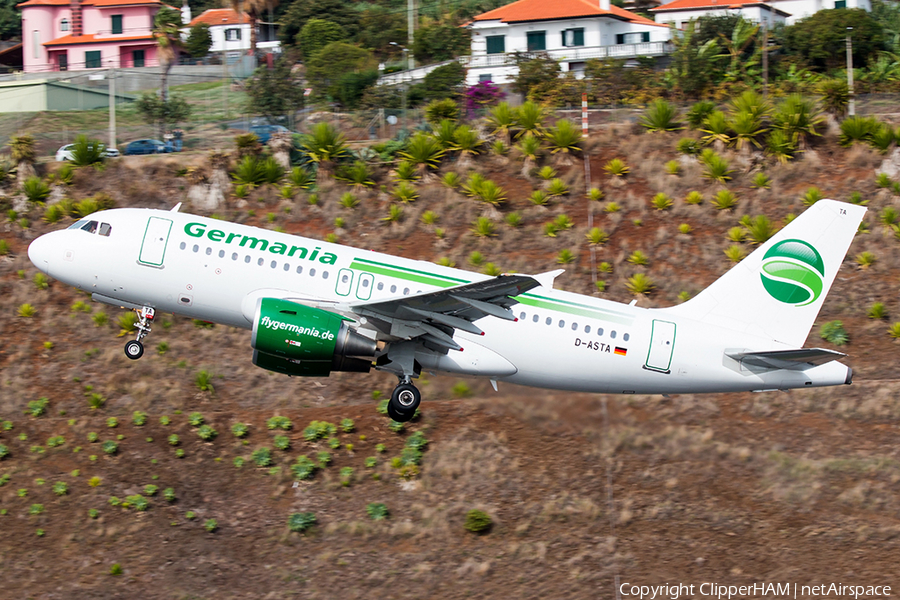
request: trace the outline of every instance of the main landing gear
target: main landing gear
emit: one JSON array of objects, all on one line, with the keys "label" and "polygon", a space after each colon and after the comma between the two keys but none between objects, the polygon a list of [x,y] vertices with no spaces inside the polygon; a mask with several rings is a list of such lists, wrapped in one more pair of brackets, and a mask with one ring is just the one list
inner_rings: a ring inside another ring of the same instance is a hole
[{"label": "main landing gear", "polygon": [[127,342],[124,349],[126,355],[129,359],[136,360],[142,357],[144,350],[141,340],[148,335],[152,331],[150,325],[155,317],[155,308],[144,306],[138,311],[139,319],[136,325],[138,332],[135,340]]},{"label": "main landing gear", "polygon": [[398,422],[406,422],[412,419],[421,401],[421,395],[419,391],[411,382],[410,377],[400,377],[400,382],[394,389],[390,400],[388,404],[388,414],[391,419]]}]

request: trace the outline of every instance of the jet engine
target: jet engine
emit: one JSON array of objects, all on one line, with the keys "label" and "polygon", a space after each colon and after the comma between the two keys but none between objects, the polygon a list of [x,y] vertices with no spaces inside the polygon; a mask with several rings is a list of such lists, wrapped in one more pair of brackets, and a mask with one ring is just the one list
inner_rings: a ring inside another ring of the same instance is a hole
[{"label": "jet engine", "polygon": [[254,350],[253,364],[265,369],[289,375],[306,376],[328,376],[331,371],[369,372],[376,349],[375,341],[363,336],[350,326],[346,318],[327,311],[298,304],[287,300],[264,298],[259,302],[254,320],[251,343]]}]

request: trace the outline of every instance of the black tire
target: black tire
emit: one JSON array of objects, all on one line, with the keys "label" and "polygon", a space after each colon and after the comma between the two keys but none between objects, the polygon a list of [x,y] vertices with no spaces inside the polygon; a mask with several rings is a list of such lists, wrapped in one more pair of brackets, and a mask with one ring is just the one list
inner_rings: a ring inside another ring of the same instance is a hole
[{"label": "black tire", "polygon": [[389,403],[387,409],[388,416],[394,421],[404,423],[409,421],[415,416],[415,411],[409,412],[398,411],[394,408],[393,404]]},{"label": "black tire", "polygon": [[124,350],[127,357],[132,360],[136,360],[142,357],[144,350],[143,346],[141,342],[134,340],[130,340],[132,341],[127,342]]},{"label": "black tire", "polygon": [[421,395],[418,389],[413,384],[400,384],[393,390],[391,399],[389,404],[393,406],[397,412],[410,413],[414,413],[421,401]]}]

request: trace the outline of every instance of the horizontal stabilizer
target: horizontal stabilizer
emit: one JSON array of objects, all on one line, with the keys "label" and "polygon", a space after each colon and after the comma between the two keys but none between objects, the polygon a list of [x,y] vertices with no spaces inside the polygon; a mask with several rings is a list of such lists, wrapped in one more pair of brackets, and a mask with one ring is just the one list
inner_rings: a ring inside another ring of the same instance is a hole
[{"label": "horizontal stabilizer", "polygon": [[745,365],[771,369],[805,370],[846,356],[846,354],[832,350],[817,348],[802,348],[804,349],[754,352],[726,351],[726,355],[733,359],[741,362]]}]

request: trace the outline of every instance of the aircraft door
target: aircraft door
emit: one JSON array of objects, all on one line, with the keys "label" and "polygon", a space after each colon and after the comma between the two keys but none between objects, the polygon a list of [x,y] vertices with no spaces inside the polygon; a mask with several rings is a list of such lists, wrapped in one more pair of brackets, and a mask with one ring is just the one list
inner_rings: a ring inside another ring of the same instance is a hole
[{"label": "aircraft door", "polygon": [[359,277],[356,291],[356,295],[359,300],[365,301],[370,299],[372,293],[372,289],[374,285],[374,276],[369,273],[362,273]]},{"label": "aircraft door", "polygon": [[348,296],[351,292],[353,281],[353,271],[349,269],[339,269],[335,291],[339,296]]},{"label": "aircraft door", "polygon": [[147,224],[140,251],[139,259],[139,263],[147,266],[162,267],[163,265],[168,238],[172,224],[171,220],[158,217],[150,217]]},{"label": "aircraft door", "polygon": [[674,323],[660,320],[654,320],[652,324],[652,329],[650,347],[645,365],[647,369],[664,373],[669,373],[673,354],[676,332],[676,326]]}]

